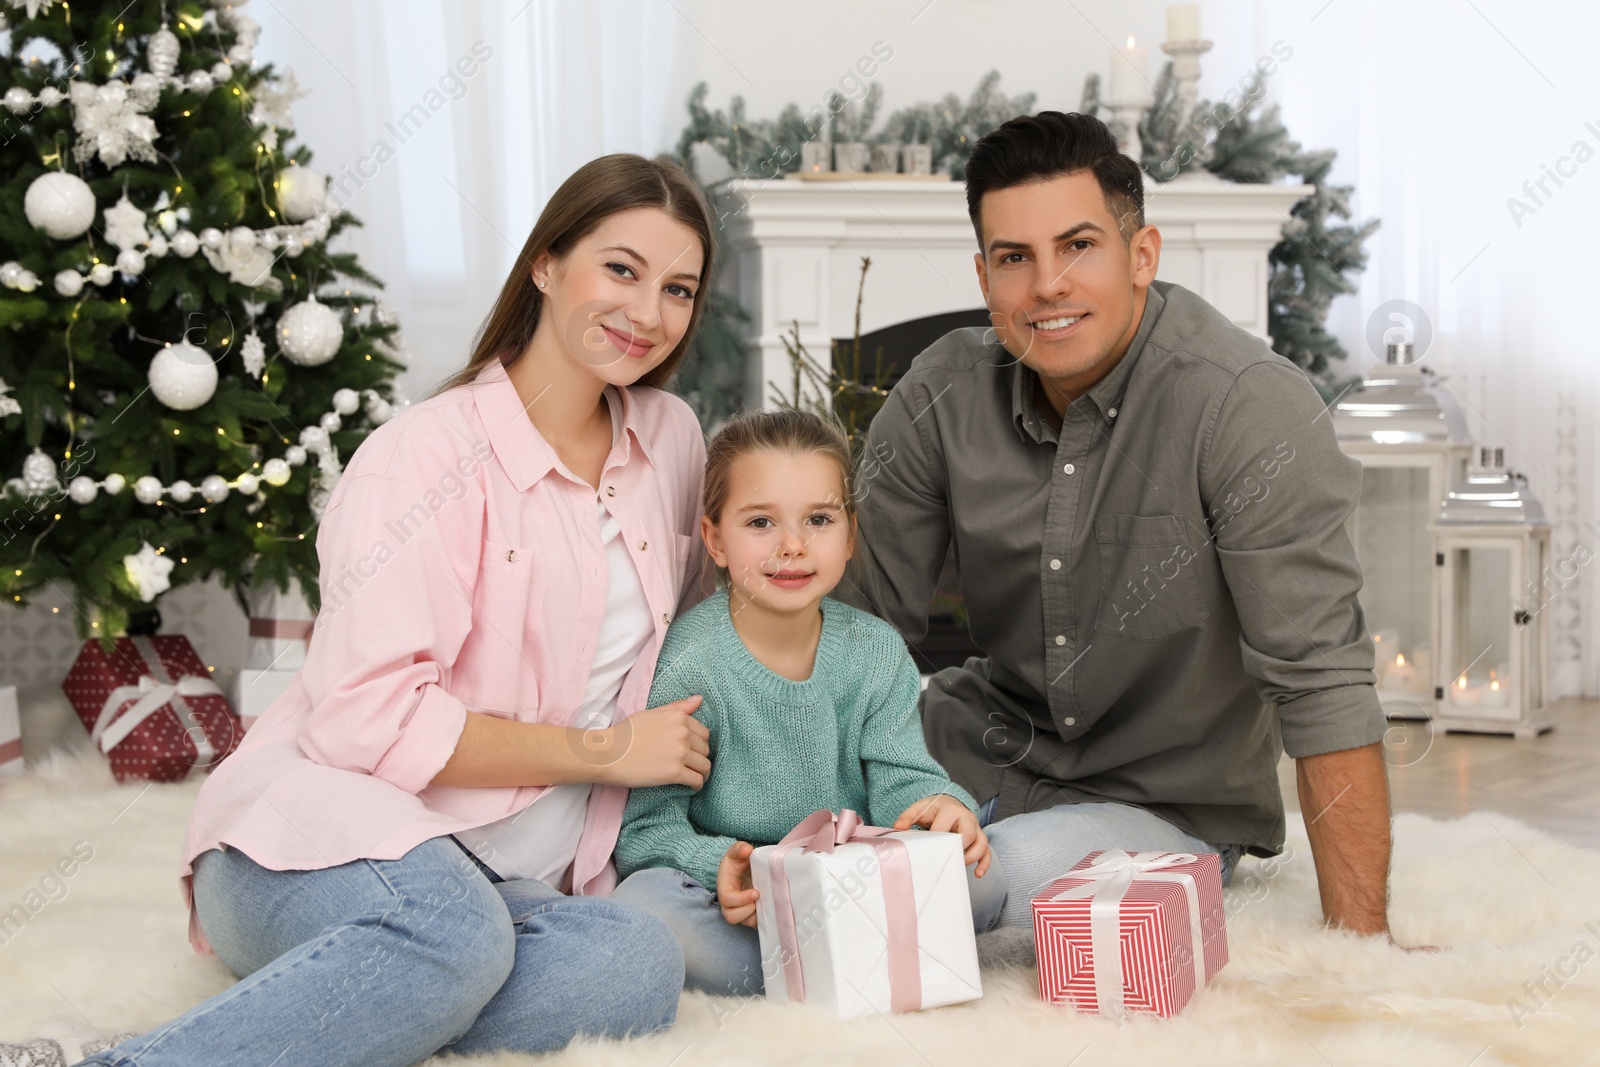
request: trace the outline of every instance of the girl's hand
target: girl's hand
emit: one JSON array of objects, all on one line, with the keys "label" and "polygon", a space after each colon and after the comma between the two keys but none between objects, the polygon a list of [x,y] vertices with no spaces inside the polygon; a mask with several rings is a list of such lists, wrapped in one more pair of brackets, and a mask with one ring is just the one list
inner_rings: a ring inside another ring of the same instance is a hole
[{"label": "girl's hand", "polygon": [[708,727],[692,716],[703,698],[698,694],[634,714],[605,730],[575,730],[575,747],[581,759],[596,767],[596,781],[613,785],[636,787],[680,784],[699,790],[710,772]]},{"label": "girl's hand", "polygon": [[727,850],[720,863],[716,881],[717,896],[722,915],[728,923],[756,928],[758,924],[756,914],[759,891],[753,888],[750,859],[754,846],[747,842],[737,841]]},{"label": "girl's hand", "polygon": [[894,830],[906,830],[915,825],[922,825],[933,831],[957,832],[961,835],[964,848],[963,864],[970,865],[976,862],[975,875],[981,878],[989,868],[992,854],[986,835],[980,826],[976,815],[956,798],[947,794],[934,794],[915,803],[906,809],[892,825]]}]

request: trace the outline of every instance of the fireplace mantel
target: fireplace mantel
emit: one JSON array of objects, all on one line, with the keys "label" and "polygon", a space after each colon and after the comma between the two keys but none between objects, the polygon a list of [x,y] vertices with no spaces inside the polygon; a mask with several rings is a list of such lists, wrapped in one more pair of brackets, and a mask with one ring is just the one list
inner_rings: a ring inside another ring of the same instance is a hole
[{"label": "fireplace mantel", "polygon": [[[973,258],[977,244],[966,210],[963,181],[735,179],[713,190],[723,226],[722,253],[730,258],[721,277],[750,316],[744,399],[751,406],[773,406],[773,383],[792,382],[791,365],[782,339],[798,321],[799,337],[810,354],[826,362],[832,338],[852,336],[861,256],[871,256],[861,313],[862,333],[936,314],[984,307]],[[1147,181],[1146,219],[1160,229],[1163,241],[1158,279],[1176,282],[1199,293],[1241,327],[1264,338],[1267,331],[1268,250],[1278,241],[1292,206],[1312,191],[1311,186],[1232,184],[1206,176],[1186,177],[1164,184]],[[890,353],[903,368],[917,353]]]}]

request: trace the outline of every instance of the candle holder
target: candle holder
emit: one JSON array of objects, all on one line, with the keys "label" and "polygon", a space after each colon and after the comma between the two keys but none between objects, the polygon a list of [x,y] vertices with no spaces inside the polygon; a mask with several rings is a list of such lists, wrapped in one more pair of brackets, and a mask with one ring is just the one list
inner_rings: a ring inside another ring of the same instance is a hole
[{"label": "candle holder", "polygon": [[807,141],[801,145],[801,164],[800,169],[804,172],[822,172],[831,170],[831,145],[824,141]]},{"label": "candle holder", "polygon": [[1119,152],[1130,157],[1137,163],[1141,163],[1143,156],[1142,141],[1138,128],[1139,119],[1153,103],[1153,99],[1146,97],[1139,99],[1108,101],[1106,105],[1113,115],[1111,128],[1118,141]]},{"label": "candle holder", "polygon": [[1214,43],[1209,40],[1171,40],[1161,43],[1160,48],[1172,58],[1176,101],[1179,119],[1178,125],[1181,129],[1190,123],[1198,91],[1198,84],[1201,74],[1200,56],[1212,48]]}]

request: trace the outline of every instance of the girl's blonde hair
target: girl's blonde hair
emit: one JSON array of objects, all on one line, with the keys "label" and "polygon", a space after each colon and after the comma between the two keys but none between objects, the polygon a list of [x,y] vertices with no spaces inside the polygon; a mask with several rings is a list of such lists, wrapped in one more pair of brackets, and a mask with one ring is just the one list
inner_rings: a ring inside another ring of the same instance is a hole
[{"label": "girl's blonde hair", "polygon": [[730,493],[734,461],[748,453],[765,450],[800,454],[818,453],[833,459],[839,468],[843,499],[839,502],[852,529],[856,503],[852,489],[852,459],[846,431],[836,419],[826,419],[812,412],[783,409],[779,410],[741,412],[730,418],[713,437],[708,446],[703,495],[703,511],[719,524]]}]

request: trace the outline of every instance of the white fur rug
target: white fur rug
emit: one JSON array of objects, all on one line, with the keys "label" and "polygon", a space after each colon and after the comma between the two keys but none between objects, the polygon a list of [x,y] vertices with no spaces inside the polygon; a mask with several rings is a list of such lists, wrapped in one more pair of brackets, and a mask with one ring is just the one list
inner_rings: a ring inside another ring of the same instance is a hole
[{"label": "white fur rug", "polygon": [[[1448,823],[1408,814],[1397,818],[1391,918],[1397,941],[1446,946],[1438,953],[1414,953],[1320,928],[1313,866],[1299,819],[1291,815],[1289,856],[1272,870],[1247,859],[1228,892],[1230,962],[1177,1019],[1136,1019],[1123,1026],[1040,1002],[1031,968],[988,969],[981,1001],[932,1011],[838,1023],[815,1009],[685,994],[672,1031],[625,1043],[582,1041],[543,1063],[660,1066],[671,1064],[949,1064],[964,1067],[1001,1058],[1013,1064],[1098,1065],[1187,1061],[1246,1065],[1387,1063],[1445,1067],[1600,1063],[1600,854],[1565,844],[1510,819],[1488,813]],[[0,1041],[24,1041],[55,1019],[91,1025],[104,1033],[149,1029],[230,985],[234,978],[217,959],[192,955],[173,870],[198,783],[116,786],[104,766],[59,757],[26,777],[0,779],[0,906],[45,900],[20,931],[0,930]],[[75,849],[93,855],[56,884],[45,873]],[[525,1064],[534,1057],[501,1054],[470,1059],[439,1057],[429,1063]]]}]

